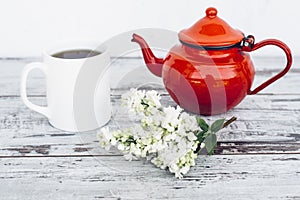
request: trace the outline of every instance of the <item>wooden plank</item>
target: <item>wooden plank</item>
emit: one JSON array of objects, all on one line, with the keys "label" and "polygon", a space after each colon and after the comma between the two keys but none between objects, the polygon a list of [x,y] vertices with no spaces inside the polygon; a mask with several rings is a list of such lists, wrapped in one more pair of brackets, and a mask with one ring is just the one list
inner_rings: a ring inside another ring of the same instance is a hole
[{"label": "wooden plank", "polygon": [[218,199],[300,199],[300,193],[299,187],[300,183],[300,173],[299,169],[300,159],[300,155],[246,155],[242,156],[215,156],[199,158],[195,167],[181,180],[175,179],[173,175],[163,170],[156,168],[151,163],[140,161],[135,161],[129,162],[118,156],[109,157],[105,156],[93,157],[19,158],[6,158],[0,160],[0,189],[1,197],[6,200],[19,199],[137,199]]},{"label": "wooden plank", "polygon": [[[218,154],[240,154],[263,153],[299,153],[300,149],[300,109],[297,103],[297,95],[291,95],[287,96],[281,95],[271,95],[269,99],[264,96],[251,97],[232,111],[221,116],[206,117],[207,120],[211,121],[221,117],[226,117],[237,116],[238,120],[224,130],[217,134],[220,142],[220,147],[217,151]],[[83,133],[73,133],[61,131],[54,128],[49,125],[47,119],[43,116],[30,110],[24,106],[18,97],[2,97],[0,100],[0,156],[20,156],[43,155],[47,156],[56,155],[109,155],[113,154],[118,155],[118,152],[114,150],[107,152],[101,149],[98,145],[95,131]],[[115,109],[113,118],[109,125],[111,127],[121,127],[129,123],[126,113],[115,113],[120,110],[120,96],[112,96],[112,101]],[[36,97],[31,99],[39,104],[43,104],[44,97]],[[169,96],[163,96],[163,101],[168,104],[172,104]],[[267,107],[263,109],[261,103]]]},{"label": "wooden plank", "polygon": [[[112,148],[108,151],[105,150],[99,147],[98,143],[95,141],[90,143],[80,143],[74,144],[70,142],[66,144],[62,144],[62,142],[53,143],[37,144],[33,143],[29,145],[25,144],[21,145],[4,146],[0,148],[0,158],[39,157],[63,157],[67,156],[71,157],[102,156],[121,156],[120,152],[116,149]],[[281,142],[277,143],[271,142],[226,142],[222,141],[218,143],[214,155],[253,155],[288,154],[300,154],[300,147],[299,143],[286,143]],[[72,142],[76,140],[72,138]]]},{"label": "wooden plank", "polygon": [[[112,74],[111,83],[112,89],[128,89],[132,87],[139,87],[143,85],[150,85],[155,83],[155,89],[163,89],[162,83],[161,79],[151,74],[146,68],[142,59],[140,58],[119,58],[114,60],[111,66]],[[19,82],[22,69],[27,63],[39,60],[35,58],[29,59],[18,59],[0,60],[0,96],[19,96]],[[299,87],[300,86],[299,79],[300,70],[296,67],[297,64],[294,65],[289,73],[279,80],[261,92],[261,94],[300,94]],[[284,62],[281,58],[255,58],[256,66],[256,74],[254,86],[265,81],[283,68]],[[45,76],[40,72],[34,71],[30,76],[28,83],[28,93],[33,96],[45,95]],[[300,58],[295,58],[294,64],[299,62]]]}]

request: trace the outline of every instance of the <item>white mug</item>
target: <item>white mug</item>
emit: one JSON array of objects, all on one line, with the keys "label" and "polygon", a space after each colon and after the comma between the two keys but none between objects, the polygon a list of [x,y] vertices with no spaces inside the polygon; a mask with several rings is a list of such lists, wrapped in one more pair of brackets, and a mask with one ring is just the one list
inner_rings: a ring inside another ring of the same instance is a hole
[{"label": "white mug", "polygon": [[[22,73],[21,80],[21,97],[25,105],[31,109],[44,115],[48,118],[51,125],[62,130],[75,132],[78,131],[87,131],[96,129],[104,125],[110,120],[111,114],[110,92],[109,79],[109,67],[110,59],[106,46],[99,46],[93,42],[78,42],[76,43],[64,44],[61,46],[53,48],[43,52],[43,62],[36,62],[26,65]],[[28,75],[33,69],[38,69],[45,73],[46,79],[47,107],[36,105],[29,101],[27,96],[26,85]],[[53,55],[60,52],[72,50],[79,50],[84,49],[100,52],[100,54],[89,57],[71,59],[54,57]]]}]

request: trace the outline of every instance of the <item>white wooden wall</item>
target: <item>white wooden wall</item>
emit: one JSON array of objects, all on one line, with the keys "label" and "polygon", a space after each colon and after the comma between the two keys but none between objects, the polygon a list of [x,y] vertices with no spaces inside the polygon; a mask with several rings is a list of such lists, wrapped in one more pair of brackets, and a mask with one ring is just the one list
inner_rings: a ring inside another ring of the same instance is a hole
[{"label": "white wooden wall", "polygon": [[[232,26],[240,29],[246,34],[253,34],[259,40],[271,37],[280,39],[286,42],[291,48],[295,56],[300,54],[300,28],[299,24],[300,16],[300,1],[294,0],[239,0],[208,0],[204,1],[196,0],[188,0],[182,1],[176,0],[153,0],[149,1],[131,0],[58,0],[14,0],[4,1],[0,1],[0,57],[14,57],[39,56],[41,50],[55,42],[72,39],[88,39],[101,41],[105,41],[109,39],[113,36],[131,30],[143,28],[158,28],[178,31],[189,26],[204,15],[205,9],[210,6],[214,6],[218,8],[220,16],[228,21]],[[267,47],[264,51],[259,51],[257,54],[265,56],[273,56],[280,55],[281,51],[274,48]]]}]

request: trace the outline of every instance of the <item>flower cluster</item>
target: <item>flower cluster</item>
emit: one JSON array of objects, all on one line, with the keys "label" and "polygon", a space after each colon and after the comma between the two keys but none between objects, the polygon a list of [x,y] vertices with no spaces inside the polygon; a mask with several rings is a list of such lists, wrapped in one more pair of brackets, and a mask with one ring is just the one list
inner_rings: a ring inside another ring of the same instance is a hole
[{"label": "flower cluster", "polygon": [[[139,124],[123,130],[110,131],[108,127],[102,128],[98,133],[99,144],[108,150],[111,146],[116,146],[118,150],[122,152],[127,160],[131,160],[141,158],[145,158],[161,169],[166,169],[175,174],[176,177],[181,178],[189,171],[190,167],[195,165],[195,160],[200,150],[209,146],[208,152],[212,151],[216,144],[215,132],[221,129],[224,123],[224,119],[217,121],[210,127],[206,124],[204,120],[188,114],[179,107],[163,107],[160,102],[161,96],[155,91],[144,91],[132,89],[127,93],[122,96],[122,105],[128,108],[129,113],[133,114],[139,120]],[[210,139],[206,141],[207,137]]]}]

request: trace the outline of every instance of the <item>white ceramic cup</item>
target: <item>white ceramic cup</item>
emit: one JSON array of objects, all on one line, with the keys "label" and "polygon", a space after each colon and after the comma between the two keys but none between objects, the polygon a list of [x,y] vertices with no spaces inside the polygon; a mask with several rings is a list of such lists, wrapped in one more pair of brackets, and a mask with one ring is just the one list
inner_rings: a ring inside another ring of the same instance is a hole
[{"label": "white ceramic cup", "polygon": [[[51,125],[59,129],[72,132],[94,130],[104,125],[110,120],[111,114],[110,92],[109,79],[109,68],[110,58],[106,47],[93,42],[72,42],[58,46],[43,52],[43,62],[36,62],[26,65],[22,72],[21,81],[21,97],[25,105],[31,109],[44,115],[48,118]],[[27,78],[30,72],[35,69],[38,69],[45,73],[46,79],[47,107],[36,105],[29,101],[27,96],[26,85]],[[52,55],[59,52],[78,49],[85,49],[102,52],[101,54],[85,58],[78,58],[74,59],[60,58],[53,57]]]}]

